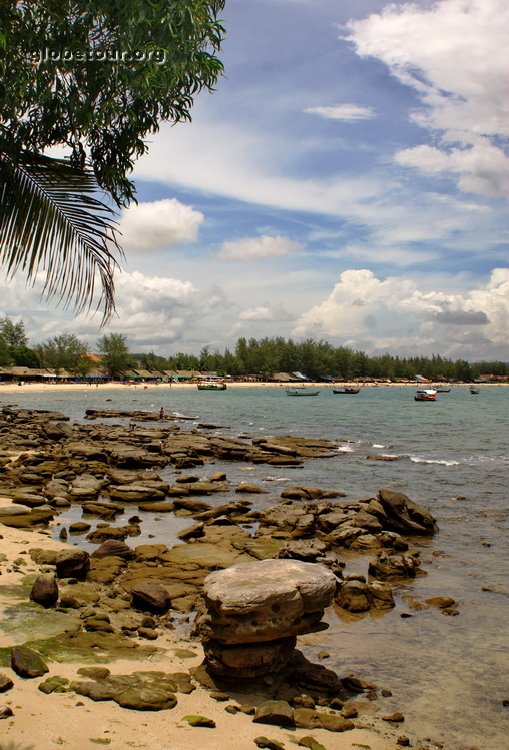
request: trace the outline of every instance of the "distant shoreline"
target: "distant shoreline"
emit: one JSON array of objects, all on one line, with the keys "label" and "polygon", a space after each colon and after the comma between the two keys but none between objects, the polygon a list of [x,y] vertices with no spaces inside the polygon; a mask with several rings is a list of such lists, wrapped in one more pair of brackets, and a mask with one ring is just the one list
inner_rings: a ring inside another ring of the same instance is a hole
[{"label": "distant shoreline", "polygon": [[[137,391],[148,390],[153,391],[192,390],[197,388],[196,383],[164,383],[128,384],[111,382],[98,384],[76,383],[25,383],[21,385],[14,383],[0,383],[0,395],[26,392],[35,393],[53,393],[67,391],[82,391],[86,392],[109,391]],[[339,381],[334,383],[312,382],[305,383],[306,386],[328,389],[336,387],[352,386],[365,388],[438,387],[437,383],[420,383],[416,382],[396,383],[368,383],[362,384],[352,381]],[[274,382],[242,382],[234,381],[227,384],[227,389],[248,388],[280,388],[295,387],[303,384],[295,382],[282,383]],[[508,387],[509,383],[475,383],[476,387]],[[470,388],[471,383],[447,385],[452,389],[461,388]]]}]

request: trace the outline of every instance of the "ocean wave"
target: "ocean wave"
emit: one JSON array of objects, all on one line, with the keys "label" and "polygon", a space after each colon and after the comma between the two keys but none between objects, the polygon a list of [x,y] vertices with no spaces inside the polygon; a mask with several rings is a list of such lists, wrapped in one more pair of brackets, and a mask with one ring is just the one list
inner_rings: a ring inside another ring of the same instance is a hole
[{"label": "ocean wave", "polygon": [[336,449],[338,451],[336,452],[347,453],[353,453],[354,451],[354,449],[349,446],[341,446]]},{"label": "ocean wave", "polygon": [[372,448],[382,449],[387,447],[386,445],[382,444],[372,444]]},{"label": "ocean wave", "polygon": [[420,457],[414,456],[410,456],[411,462],[421,464],[435,464],[447,466],[455,466],[460,464],[460,462],[455,460],[435,459],[425,459]]}]

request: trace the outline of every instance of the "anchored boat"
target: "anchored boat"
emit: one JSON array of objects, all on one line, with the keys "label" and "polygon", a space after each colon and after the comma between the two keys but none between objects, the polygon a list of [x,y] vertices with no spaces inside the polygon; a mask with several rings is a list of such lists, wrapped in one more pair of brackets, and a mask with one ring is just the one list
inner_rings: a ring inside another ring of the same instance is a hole
[{"label": "anchored boat", "polygon": [[431,389],[423,389],[421,390],[417,390],[414,396],[414,401],[436,401],[437,390]]}]

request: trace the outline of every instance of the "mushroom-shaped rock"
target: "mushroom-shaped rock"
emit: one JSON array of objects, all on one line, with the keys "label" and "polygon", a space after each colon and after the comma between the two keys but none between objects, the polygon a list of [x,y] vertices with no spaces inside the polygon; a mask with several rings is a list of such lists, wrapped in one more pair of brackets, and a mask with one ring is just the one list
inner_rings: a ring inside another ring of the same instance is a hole
[{"label": "mushroom-shaped rock", "polygon": [[320,623],[324,610],[331,602],[335,594],[337,579],[331,571],[321,565],[294,560],[269,559],[256,562],[238,564],[227,569],[211,573],[205,578],[203,593],[208,613],[199,617],[197,621],[197,629],[204,641],[212,639],[228,644],[265,642],[311,632],[325,628]]}]

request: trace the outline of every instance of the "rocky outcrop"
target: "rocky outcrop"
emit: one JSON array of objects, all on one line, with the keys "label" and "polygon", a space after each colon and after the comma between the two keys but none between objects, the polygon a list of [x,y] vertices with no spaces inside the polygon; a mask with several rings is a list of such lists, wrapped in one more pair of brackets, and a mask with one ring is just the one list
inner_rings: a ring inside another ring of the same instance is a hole
[{"label": "rocky outcrop", "polygon": [[336,577],[327,569],[319,565],[292,560],[262,560],[264,561],[236,565],[223,571],[214,572],[205,578],[203,590],[204,606],[194,625],[204,644],[207,665],[211,672],[227,677],[250,678],[281,671],[288,662],[294,650],[297,636],[325,628],[321,620],[325,609],[331,602],[336,589]]}]

